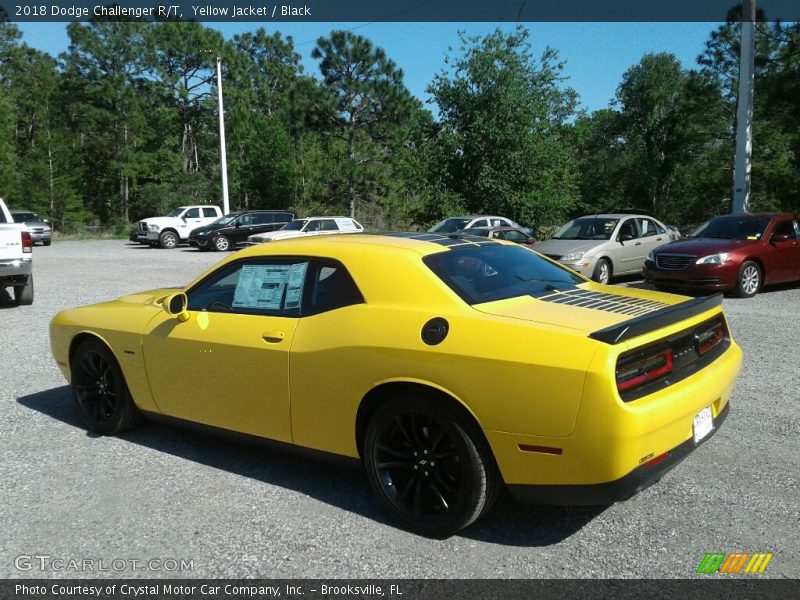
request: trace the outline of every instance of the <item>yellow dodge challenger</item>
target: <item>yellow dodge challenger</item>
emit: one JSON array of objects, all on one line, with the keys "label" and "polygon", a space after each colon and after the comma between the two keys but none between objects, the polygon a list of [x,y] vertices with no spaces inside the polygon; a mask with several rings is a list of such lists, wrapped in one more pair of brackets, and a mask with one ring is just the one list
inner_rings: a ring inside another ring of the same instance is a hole
[{"label": "yellow dodge challenger", "polygon": [[359,459],[378,500],[400,525],[424,535],[444,537],[468,526],[488,511],[504,485],[523,501],[572,504],[605,504],[625,499],[655,482],[714,433],[725,419],[741,356],[722,311],[720,295],[697,299],[636,289],[601,286],[521,245],[472,236],[401,233],[328,236],[260,245],[235,254],[207,271],[184,289],[153,290],[56,314],[50,326],[52,354],[73,389],[76,407],[89,430],[112,435],[137,425],[143,417],[182,422]]}]

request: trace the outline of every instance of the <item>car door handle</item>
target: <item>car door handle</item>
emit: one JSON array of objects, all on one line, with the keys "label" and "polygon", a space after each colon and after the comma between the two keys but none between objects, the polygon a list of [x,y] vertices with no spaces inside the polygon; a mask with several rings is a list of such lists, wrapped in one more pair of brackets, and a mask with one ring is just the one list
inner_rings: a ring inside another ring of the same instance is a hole
[{"label": "car door handle", "polygon": [[642,245],[641,242],[637,242],[636,241],[635,246],[639,246]]},{"label": "car door handle", "polygon": [[285,336],[285,332],[276,330],[274,331],[267,331],[262,334],[262,338],[265,342],[272,343],[279,343],[284,340]]},{"label": "car door handle", "polygon": [[656,241],[662,241],[662,239],[663,238],[660,237],[656,238]]}]

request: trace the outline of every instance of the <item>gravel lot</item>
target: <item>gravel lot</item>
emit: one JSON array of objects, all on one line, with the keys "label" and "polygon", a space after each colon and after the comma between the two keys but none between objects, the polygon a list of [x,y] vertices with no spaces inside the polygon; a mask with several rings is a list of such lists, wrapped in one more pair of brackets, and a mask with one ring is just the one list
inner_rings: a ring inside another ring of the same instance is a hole
[{"label": "gravel lot", "polygon": [[399,530],[386,521],[360,472],[272,450],[254,448],[154,423],[115,439],[91,436],[78,426],[69,391],[50,354],[47,325],[57,311],[143,289],[187,283],[221,256],[187,249],[163,251],[117,241],[62,242],[35,248],[36,299],[33,307],[11,307],[7,293],[0,293],[0,451],[0,577],[94,576],[98,573],[15,568],[18,555],[42,555],[66,559],[137,559],[189,559],[195,562],[190,572],[128,570],[117,575],[155,577],[467,577],[692,577],[705,552],[775,552],[765,577],[800,577],[800,556],[797,533],[800,522],[800,369],[798,356],[800,285],[771,289],[751,300],[725,299],[725,309],[745,356],[729,419],[716,436],[654,486],[625,503],[596,508],[520,507],[505,497],[483,522],[445,541],[428,540]]}]

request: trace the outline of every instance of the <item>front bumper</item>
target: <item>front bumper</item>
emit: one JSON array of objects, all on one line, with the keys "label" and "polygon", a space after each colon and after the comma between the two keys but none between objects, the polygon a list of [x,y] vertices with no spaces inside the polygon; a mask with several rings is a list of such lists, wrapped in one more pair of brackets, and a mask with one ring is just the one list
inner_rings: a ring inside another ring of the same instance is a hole
[{"label": "front bumper", "polygon": [[735,286],[739,268],[739,264],[732,261],[719,265],[712,264],[706,265],[691,265],[685,269],[675,270],[659,269],[654,262],[647,260],[644,265],[643,276],[645,281],[655,285],[680,289],[693,289],[713,291],[726,291],[731,289]]},{"label": "front bumper", "polygon": [[210,247],[211,243],[211,238],[209,237],[197,238],[199,237],[191,237],[191,235],[188,239],[188,244],[193,247],[202,248],[206,248]]},{"label": "front bumper", "polygon": [[604,505],[626,500],[657,482],[669,471],[682,461],[698,447],[710,439],[716,432],[728,416],[731,403],[727,403],[713,420],[714,429],[696,445],[692,437],[668,452],[666,458],[652,465],[642,464],[621,478],[609,482],[579,485],[508,485],[509,490],[517,502],[527,504],[582,505]]},{"label": "front bumper", "polygon": [[31,240],[34,243],[39,242],[50,241],[52,238],[52,230],[48,231],[38,232],[30,232]]}]

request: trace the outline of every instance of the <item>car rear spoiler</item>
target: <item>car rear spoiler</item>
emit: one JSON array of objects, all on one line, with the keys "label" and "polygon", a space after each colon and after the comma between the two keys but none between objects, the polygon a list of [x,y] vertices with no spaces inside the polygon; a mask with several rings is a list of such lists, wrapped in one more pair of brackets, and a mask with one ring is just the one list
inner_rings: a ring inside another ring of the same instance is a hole
[{"label": "car rear spoiler", "polygon": [[721,305],[723,296],[720,292],[710,296],[691,300],[667,307],[633,319],[591,333],[588,337],[610,344],[617,344],[651,331],[665,327],[707,311]]}]

